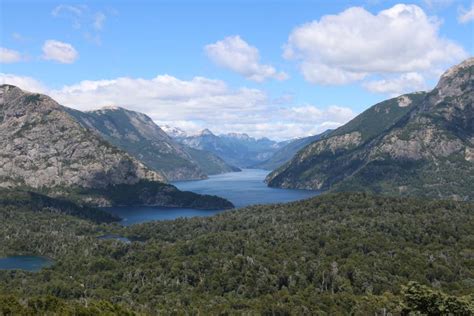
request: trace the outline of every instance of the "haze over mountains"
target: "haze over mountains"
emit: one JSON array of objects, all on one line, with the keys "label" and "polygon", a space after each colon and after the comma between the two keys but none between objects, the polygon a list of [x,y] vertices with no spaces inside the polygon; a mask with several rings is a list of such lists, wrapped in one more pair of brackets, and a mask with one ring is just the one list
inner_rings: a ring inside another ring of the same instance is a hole
[{"label": "haze over mountains", "polygon": [[321,140],[308,145],[289,162],[270,174],[267,178],[269,185],[274,187],[297,188],[339,191],[372,191],[386,194],[427,196],[438,198],[473,199],[474,189],[474,58],[470,58],[460,64],[451,68],[442,75],[437,86],[431,92],[409,94],[385,101],[375,105],[345,125],[332,132]]},{"label": "haze over mountains", "polygon": [[210,129],[205,129],[196,134],[189,134],[179,128],[166,126],[162,128],[173,138],[178,142],[192,148],[211,152],[231,164],[241,168],[259,168],[271,170],[281,165],[291,159],[295,153],[309,143],[319,138],[319,135],[305,137],[278,142],[264,137],[258,139],[250,136],[244,133],[231,133],[218,135],[214,134]]}]

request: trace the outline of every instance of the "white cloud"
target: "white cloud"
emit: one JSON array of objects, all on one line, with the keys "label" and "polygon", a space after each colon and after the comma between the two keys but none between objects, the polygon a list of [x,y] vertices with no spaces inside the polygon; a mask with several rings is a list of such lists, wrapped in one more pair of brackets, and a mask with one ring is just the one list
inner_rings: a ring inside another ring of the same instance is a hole
[{"label": "white cloud", "polygon": [[422,9],[415,5],[398,4],[386,10],[373,14],[360,7],[352,7],[336,15],[327,15],[318,20],[299,26],[292,31],[284,48],[284,57],[299,61],[301,72],[307,81],[318,84],[343,84],[359,81],[369,76],[396,73],[402,74],[414,72],[427,73],[436,68],[446,68],[446,66],[465,58],[467,54],[463,48],[450,40],[440,37],[439,32],[440,21],[432,17],[428,17]]},{"label": "white cloud", "polygon": [[19,87],[24,90],[28,91],[33,92],[47,93],[48,92],[44,85],[38,81],[33,78],[25,76],[18,76],[10,74],[0,73],[0,84],[8,84],[13,85]]},{"label": "white cloud", "polygon": [[343,123],[348,121],[353,118],[355,114],[350,108],[344,107],[335,106],[331,106],[325,109],[321,109],[312,105],[306,105],[302,106],[299,106],[282,109],[280,110],[279,115],[291,120],[291,121],[301,123],[320,124],[326,122],[334,122]]},{"label": "white cloud", "polygon": [[470,22],[474,20],[474,2],[469,9],[460,8],[459,11],[458,19],[459,23],[466,23]]},{"label": "white cloud", "polygon": [[78,57],[78,53],[74,47],[70,44],[54,40],[48,40],[44,42],[42,49],[43,51],[43,58],[47,60],[53,60],[58,62],[63,63],[69,64],[74,62]]},{"label": "white cloud", "polygon": [[22,58],[21,54],[17,51],[6,48],[0,47],[0,63],[13,63],[18,62],[22,60]]},{"label": "white cloud", "polygon": [[239,36],[229,36],[220,41],[205,46],[205,51],[207,55],[213,62],[222,67],[229,69],[238,73],[250,80],[261,82],[269,78],[280,80],[284,80],[288,78],[287,74],[283,72],[279,72],[271,65],[260,64],[260,57],[259,50],[255,47],[250,45]]},{"label": "white cloud", "polygon": [[427,88],[426,82],[421,74],[414,72],[403,74],[397,77],[371,81],[364,83],[364,87],[371,92],[382,93],[388,94],[392,96],[397,96],[405,93],[419,91]]},{"label": "white cloud", "polygon": [[[286,97],[273,99],[261,90],[242,87],[235,89],[229,87],[225,82],[196,76],[190,80],[182,80],[169,75],[160,75],[150,79],[125,77],[108,80],[84,81],[57,89],[49,89],[33,78],[0,73],[0,82],[16,85],[25,90],[46,93],[61,104],[80,110],[91,110],[110,105],[121,106],[128,109],[145,113],[159,124],[179,127],[191,132],[209,128],[215,133],[244,132],[255,137],[267,137],[275,139],[285,139],[316,134],[330,128],[338,127],[356,115],[349,108],[332,106],[323,109],[312,105],[291,105],[293,99]],[[281,103],[286,98],[289,103]],[[280,100],[276,104],[273,100]]]}]

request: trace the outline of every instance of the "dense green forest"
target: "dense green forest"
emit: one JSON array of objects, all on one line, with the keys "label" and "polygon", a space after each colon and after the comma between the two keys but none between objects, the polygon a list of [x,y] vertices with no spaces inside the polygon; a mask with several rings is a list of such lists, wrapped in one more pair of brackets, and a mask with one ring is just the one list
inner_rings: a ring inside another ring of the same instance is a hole
[{"label": "dense green forest", "polygon": [[[118,223],[99,224],[62,213],[47,211],[38,212],[22,206],[8,205],[0,208],[0,255],[33,254],[49,256],[55,260],[55,265],[35,273],[20,271],[0,271],[0,314],[134,314],[183,314],[344,315],[405,315],[418,312],[430,315],[472,315],[474,311],[474,205],[466,202],[440,201],[382,197],[361,193],[338,193],[287,204],[254,206],[205,218],[180,219],[122,227]],[[96,238],[105,234],[116,234],[130,238],[132,243]]]}]

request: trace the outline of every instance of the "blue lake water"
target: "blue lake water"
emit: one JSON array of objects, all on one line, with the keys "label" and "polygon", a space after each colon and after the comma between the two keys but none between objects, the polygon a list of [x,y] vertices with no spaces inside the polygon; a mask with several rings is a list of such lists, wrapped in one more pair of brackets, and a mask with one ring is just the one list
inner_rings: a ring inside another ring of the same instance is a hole
[{"label": "blue lake water", "polygon": [[54,262],[46,257],[38,256],[10,256],[8,257],[0,258],[0,270],[25,270],[27,271],[36,272],[45,267],[51,266]]},{"label": "blue lake water", "polygon": [[[235,172],[212,176],[205,180],[191,181],[183,181],[171,183],[181,190],[186,191],[190,191],[202,194],[216,195],[228,199],[238,208],[256,204],[263,204],[282,203],[304,199],[320,194],[316,191],[282,189],[270,188],[263,182],[268,172],[267,170],[253,169],[245,169],[241,172]],[[107,211],[123,218],[122,225],[128,225],[157,220],[171,220],[181,217],[210,216],[223,211],[221,210],[200,210],[185,208],[141,207],[115,207],[104,209]]]}]

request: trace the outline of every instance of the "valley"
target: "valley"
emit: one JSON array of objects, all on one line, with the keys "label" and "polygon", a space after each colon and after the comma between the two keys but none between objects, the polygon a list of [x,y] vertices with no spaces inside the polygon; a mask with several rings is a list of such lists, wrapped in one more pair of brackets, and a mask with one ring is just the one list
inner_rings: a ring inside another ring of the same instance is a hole
[{"label": "valley", "polygon": [[[318,195],[320,192],[314,191],[270,188],[263,182],[269,171],[258,169],[243,169],[243,171],[211,176],[207,180],[174,182],[173,184],[179,189],[183,191],[190,191],[200,194],[220,196],[231,202],[235,207],[239,208],[259,204],[273,204],[290,202],[304,199]],[[125,207],[111,207],[102,209],[113,215],[123,219],[120,223],[127,226],[134,224],[157,220],[170,220],[180,218],[199,216],[211,216],[221,212],[224,210],[203,210],[188,208],[176,208],[144,206],[129,206]]]},{"label": "valley", "polygon": [[474,316],[474,36],[474,6],[472,1],[416,1],[410,4],[385,1],[129,1],[1,1],[0,56],[0,316],[153,316],[157,315],[264,316]]}]

